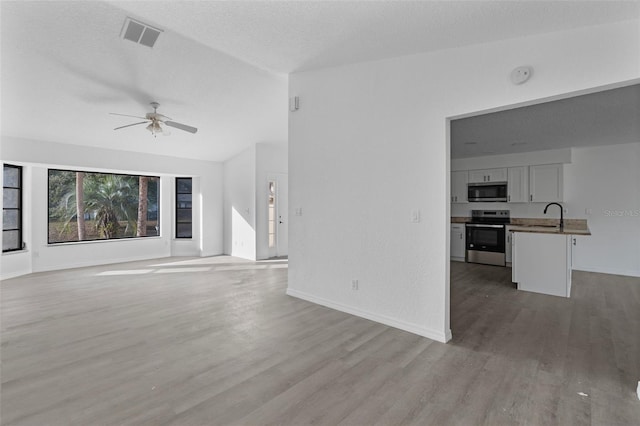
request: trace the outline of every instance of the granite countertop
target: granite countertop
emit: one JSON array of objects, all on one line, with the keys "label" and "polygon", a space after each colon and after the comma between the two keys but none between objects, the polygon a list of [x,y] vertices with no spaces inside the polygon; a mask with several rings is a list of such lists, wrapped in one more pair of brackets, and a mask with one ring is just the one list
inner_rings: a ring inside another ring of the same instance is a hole
[{"label": "granite countertop", "polygon": [[472,220],[471,219],[470,217],[469,217],[451,217],[450,223],[466,223]]},{"label": "granite countertop", "polygon": [[[562,230],[559,229],[559,219],[535,218],[511,218],[510,222],[508,225],[508,231],[515,232],[521,232],[540,233],[566,235],[592,235],[587,225],[587,221],[583,219],[566,219]],[[451,223],[466,223],[471,221],[471,217],[451,217]]]},{"label": "granite countertop", "polygon": [[590,231],[587,225],[587,221],[583,219],[566,219],[562,231],[559,227],[559,219],[533,218],[511,218],[511,222],[508,228],[508,231],[515,232],[524,232],[541,233],[567,235],[591,235]]},{"label": "granite countertop", "polygon": [[561,230],[558,226],[514,225],[508,225],[508,231],[513,232],[545,233],[546,234],[571,235],[591,235],[591,234],[588,228],[575,228],[564,226]]}]

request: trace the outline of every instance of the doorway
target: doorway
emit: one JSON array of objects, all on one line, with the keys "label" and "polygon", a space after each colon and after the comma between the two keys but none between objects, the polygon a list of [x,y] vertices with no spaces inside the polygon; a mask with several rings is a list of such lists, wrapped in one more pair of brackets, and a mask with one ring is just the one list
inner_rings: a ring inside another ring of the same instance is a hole
[{"label": "doorway", "polygon": [[268,238],[268,250],[269,258],[280,258],[288,256],[288,174],[273,174],[268,177],[267,182],[267,202],[268,228],[267,226]]}]

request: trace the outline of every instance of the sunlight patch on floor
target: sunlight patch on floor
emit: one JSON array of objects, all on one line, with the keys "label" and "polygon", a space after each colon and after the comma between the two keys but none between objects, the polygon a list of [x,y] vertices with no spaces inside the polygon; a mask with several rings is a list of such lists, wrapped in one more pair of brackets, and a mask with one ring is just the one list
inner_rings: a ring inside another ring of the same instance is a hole
[{"label": "sunlight patch on floor", "polygon": [[134,270],[121,270],[107,271],[101,272],[96,274],[96,276],[107,276],[128,275],[137,275],[146,274],[150,273],[154,271],[153,269],[136,269]]},{"label": "sunlight patch on floor", "polygon": [[154,271],[154,273],[177,273],[198,272],[205,272],[210,271],[213,269],[210,267],[185,267],[183,268],[173,268],[159,269]]}]

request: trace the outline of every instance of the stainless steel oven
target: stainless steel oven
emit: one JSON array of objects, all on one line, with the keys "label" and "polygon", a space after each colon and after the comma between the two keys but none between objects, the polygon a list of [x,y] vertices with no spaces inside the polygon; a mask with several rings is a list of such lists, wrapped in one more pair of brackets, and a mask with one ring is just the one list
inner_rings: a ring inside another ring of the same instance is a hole
[{"label": "stainless steel oven", "polygon": [[506,225],[510,220],[509,210],[472,210],[472,221],[466,224],[466,261],[472,263],[477,263],[502,266],[506,266],[505,255],[505,237]]}]

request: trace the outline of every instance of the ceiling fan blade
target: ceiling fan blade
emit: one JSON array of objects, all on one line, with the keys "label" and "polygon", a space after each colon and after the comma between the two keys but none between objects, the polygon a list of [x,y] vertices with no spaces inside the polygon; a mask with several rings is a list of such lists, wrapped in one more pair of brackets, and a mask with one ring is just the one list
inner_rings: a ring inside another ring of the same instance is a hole
[{"label": "ceiling fan blade", "polygon": [[167,116],[162,114],[156,113],[156,116],[159,121],[164,122],[167,120],[172,120],[171,118]]},{"label": "ceiling fan blade", "polygon": [[145,124],[149,121],[142,121],[144,122],[140,122],[127,125],[121,126],[113,129],[116,130],[124,128],[138,125],[143,124]]},{"label": "ceiling fan blade", "polygon": [[142,119],[148,119],[145,117],[138,116],[125,114],[115,113],[108,113],[111,115],[115,115],[129,117],[137,118]]},{"label": "ceiling fan blade", "polygon": [[174,127],[191,133],[196,133],[198,129],[194,127],[179,123],[171,121],[164,121],[164,124],[168,126]]}]

